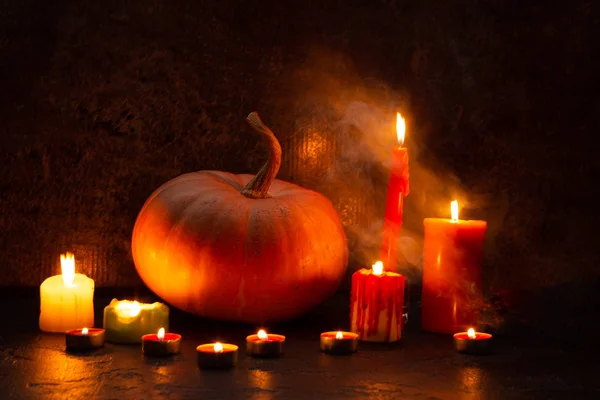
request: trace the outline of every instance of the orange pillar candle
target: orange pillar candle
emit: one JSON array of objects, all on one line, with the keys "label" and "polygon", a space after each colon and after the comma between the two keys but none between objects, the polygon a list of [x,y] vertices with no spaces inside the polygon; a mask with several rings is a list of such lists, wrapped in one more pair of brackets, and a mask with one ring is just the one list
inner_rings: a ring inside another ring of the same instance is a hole
[{"label": "orange pillar candle", "polygon": [[409,191],[409,183],[408,152],[406,147],[404,147],[405,129],[405,122],[401,115],[397,113],[396,129],[398,141],[398,145],[392,151],[392,162],[388,187],[381,251],[381,258],[388,269],[396,270],[398,246],[397,245],[402,224],[404,197],[408,195]]},{"label": "orange pillar candle", "polygon": [[352,277],[351,300],[351,331],[358,334],[360,340],[374,342],[393,342],[401,339],[402,335],[403,311],[405,278],[396,272],[383,272],[383,263],[379,261],[373,265],[372,269],[361,269],[354,273]]},{"label": "orange pillar candle", "polygon": [[482,263],[484,242],[487,222],[477,220],[458,220],[458,202],[454,200],[451,204],[451,219],[428,218],[424,220],[424,245],[421,326],[423,330],[437,333],[452,334],[458,331],[465,331],[469,327],[477,323],[479,306],[482,293]]}]

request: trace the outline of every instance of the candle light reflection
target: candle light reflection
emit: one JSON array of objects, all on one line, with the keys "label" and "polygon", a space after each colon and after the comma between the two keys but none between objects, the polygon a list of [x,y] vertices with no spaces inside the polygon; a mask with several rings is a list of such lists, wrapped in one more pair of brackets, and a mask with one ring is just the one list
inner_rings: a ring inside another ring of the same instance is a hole
[{"label": "candle light reflection", "polygon": [[[68,396],[73,399],[91,399],[95,398],[97,387],[93,385],[79,385],[71,383],[73,382],[93,382],[98,380],[98,373],[96,368],[90,368],[90,361],[85,359],[84,357],[70,356],[65,357],[65,354],[52,348],[55,337],[43,335],[38,347],[32,346],[32,352],[27,356],[33,359],[31,363],[33,368],[31,375],[27,377],[27,384],[33,388],[47,386],[52,383],[67,385]],[[48,392],[38,394],[28,398],[48,398]],[[123,382],[119,382],[115,384],[120,384]]]},{"label": "candle light reflection", "polygon": [[482,391],[484,387],[485,371],[477,367],[468,366],[459,369],[459,381],[463,390],[459,391],[461,400],[469,400],[480,399],[482,395]]},{"label": "candle light reflection", "polygon": [[249,372],[249,381],[250,385],[256,388],[260,389],[255,396],[252,397],[253,399],[258,400],[270,400],[274,398],[272,392],[275,387],[274,382],[274,374],[270,371],[259,369],[255,369],[250,371]]},{"label": "candle light reflection", "polygon": [[172,373],[172,369],[167,365],[160,365],[160,364],[153,367],[152,380],[154,384],[163,385],[168,385],[173,379]]},{"label": "candle light reflection", "polygon": [[307,132],[304,136],[303,140],[298,147],[299,153],[298,157],[307,170],[303,173],[307,179],[310,173],[320,172],[323,171],[323,164],[328,161],[327,157],[331,158],[331,143],[322,134],[317,131]]}]

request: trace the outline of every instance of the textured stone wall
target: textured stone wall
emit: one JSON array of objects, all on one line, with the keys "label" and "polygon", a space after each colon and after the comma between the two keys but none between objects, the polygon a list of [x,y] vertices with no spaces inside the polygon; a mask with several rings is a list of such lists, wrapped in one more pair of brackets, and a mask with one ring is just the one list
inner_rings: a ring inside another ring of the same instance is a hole
[{"label": "textured stone wall", "polygon": [[322,192],[333,200],[348,230],[352,268],[371,263],[377,254],[391,146],[394,142],[394,114],[397,109],[406,114],[411,155],[411,193],[406,204],[402,271],[418,282],[423,217],[447,216],[450,199],[459,198],[464,218],[481,218],[489,221],[485,276],[487,292],[501,297],[502,302],[529,306],[550,299],[569,310],[588,303],[598,285],[597,239],[590,221],[598,206],[591,194],[598,175],[597,151],[590,141],[600,108],[597,76],[600,60],[592,42],[598,18],[592,2],[581,1],[539,5],[529,2],[457,0],[447,1],[264,1],[257,5],[239,1],[59,1],[54,4],[26,0],[4,3],[0,18],[6,34],[0,37],[0,66],[2,135],[0,139],[0,246],[1,284],[34,286],[58,270],[58,254],[74,249],[80,269],[102,286],[140,286],[130,255],[130,236],[139,208],[154,189],[181,173],[208,168],[238,172],[257,171],[264,159],[264,150],[243,119],[249,112],[257,109],[282,142],[284,161],[279,177]]}]

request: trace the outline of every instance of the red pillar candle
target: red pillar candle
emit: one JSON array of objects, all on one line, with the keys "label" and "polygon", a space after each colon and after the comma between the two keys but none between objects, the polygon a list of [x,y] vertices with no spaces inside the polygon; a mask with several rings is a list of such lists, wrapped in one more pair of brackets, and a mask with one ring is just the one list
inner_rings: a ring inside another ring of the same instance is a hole
[{"label": "red pillar candle", "polygon": [[458,219],[458,203],[454,200],[451,204],[452,219],[428,218],[424,220],[424,244],[421,328],[426,331],[447,334],[463,331],[477,323],[479,306],[482,294],[482,263],[485,234],[487,225],[485,221]]},{"label": "red pillar candle", "polygon": [[407,149],[403,146],[405,133],[405,122],[401,115],[397,112],[397,119],[396,128],[398,140],[398,145],[392,150],[392,162],[388,187],[381,253],[381,258],[388,269],[395,270],[397,262],[397,245],[402,223],[404,197],[408,195],[409,191],[409,180],[408,153]]},{"label": "red pillar candle", "polygon": [[361,269],[354,273],[352,277],[351,300],[351,331],[359,335],[360,340],[374,342],[394,342],[402,338],[403,309],[405,278],[401,275],[393,272],[383,272],[383,262],[379,261],[370,269]]}]

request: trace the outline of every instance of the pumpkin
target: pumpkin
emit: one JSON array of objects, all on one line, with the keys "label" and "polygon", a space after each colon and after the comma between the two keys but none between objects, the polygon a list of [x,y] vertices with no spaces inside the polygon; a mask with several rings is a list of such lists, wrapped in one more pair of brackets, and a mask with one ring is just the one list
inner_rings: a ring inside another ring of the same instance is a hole
[{"label": "pumpkin", "polygon": [[136,221],[132,238],[132,250],[135,266],[144,283],[161,298],[180,309],[203,317],[256,324],[290,319],[308,311],[334,293],[345,275],[348,257],[346,237],[337,213],[329,200],[321,194],[275,178],[281,163],[281,147],[273,132],[263,123],[257,113],[251,113],[246,120],[268,142],[269,154],[268,160],[256,175],[239,175],[218,171],[201,171],[182,175],[166,183],[154,192],[143,206]]}]

